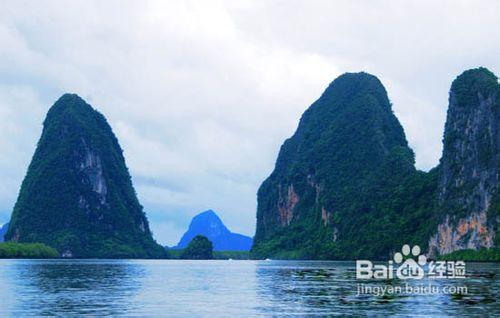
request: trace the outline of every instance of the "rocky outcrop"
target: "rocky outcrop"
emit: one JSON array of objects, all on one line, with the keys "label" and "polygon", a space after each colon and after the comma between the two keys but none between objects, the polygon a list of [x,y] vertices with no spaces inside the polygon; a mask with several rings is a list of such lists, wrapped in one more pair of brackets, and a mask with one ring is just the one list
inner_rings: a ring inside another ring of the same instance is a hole
[{"label": "rocky outcrop", "polygon": [[293,212],[296,205],[299,201],[299,197],[296,193],[292,184],[288,185],[286,193],[282,195],[281,185],[279,188],[279,192],[278,207],[280,224],[283,226],[286,226],[290,224],[293,218]]},{"label": "rocky outcrop", "polygon": [[328,225],[330,217],[330,213],[328,212],[327,211],[323,206],[321,209],[321,216],[323,223],[325,226]]},{"label": "rocky outcrop", "polygon": [[100,156],[94,151],[89,148],[85,140],[82,137],[83,156],[78,164],[79,170],[83,172],[87,177],[93,191],[98,195],[101,206],[106,203],[107,187],[103,174],[102,164]]},{"label": "rocky outcrop", "polygon": [[430,240],[429,244],[430,256],[435,256],[437,253],[441,255],[447,254],[457,250],[466,249],[474,249],[476,250],[482,247],[489,248],[493,247],[493,242],[495,234],[492,228],[488,226],[486,211],[478,213],[473,213],[465,218],[462,218],[455,222],[450,221],[450,216],[447,215],[444,222],[439,225],[437,232]]},{"label": "rocky outcrop", "polygon": [[439,210],[443,215],[443,221],[438,227],[437,233],[430,239],[429,250],[431,255],[448,253],[453,251],[467,248],[471,249],[488,248],[492,247],[495,235],[495,216],[490,216],[488,212],[492,207],[492,198],[498,192],[500,159],[500,86],[495,75],[483,68],[465,71],[454,81],[450,90],[448,114],[445,128],[443,154],[441,161],[441,174],[438,187]]}]

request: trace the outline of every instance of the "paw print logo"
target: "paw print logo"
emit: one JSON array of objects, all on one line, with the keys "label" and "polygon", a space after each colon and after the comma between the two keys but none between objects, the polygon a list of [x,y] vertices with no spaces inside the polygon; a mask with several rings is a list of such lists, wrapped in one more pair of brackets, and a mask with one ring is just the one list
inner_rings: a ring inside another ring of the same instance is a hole
[{"label": "paw print logo", "polygon": [[[424,271],[423,266],[427,263],[427,259],[425,255],[420,255],[421,251],[420,247],[416,245],[411,248],[408,244],[404,244],[402,248],[402,252],[397,252],[394,256],[394,262],[401,265],[397,268],[396,275],[399,279],[422,279],[424,276]],[[406,257],[406,260],[403,259]]]}]

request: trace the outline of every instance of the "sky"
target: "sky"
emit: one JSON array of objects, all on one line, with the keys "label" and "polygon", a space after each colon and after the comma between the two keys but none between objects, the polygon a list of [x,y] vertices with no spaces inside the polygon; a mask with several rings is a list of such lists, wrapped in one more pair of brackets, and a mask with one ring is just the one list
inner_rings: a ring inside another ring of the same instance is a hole
[{"label": "sky", "polygon": [[271,173],[280,146],[295,130],[301,115],[321,94],[331,81],[344,72],[364,71],[376,75],[386,87],[395,113],[403,125],[409,143],[416,153],[418,169],[427,170],[438,164],[442,148],[441,143],[446,115],[448,93],[452,80],[466,69],[483,66],[500,75],[500,1],[293,1],[40,1],[2,0],[0,5],[0,223],[8,221],[20,187],[38,140],[47,109],[65,92],[76,93],[106,116],[122,146],[140,202],[144,206],[156,239],[162,244],[175,245],[195,214],[208,209],[214,209],[232,231],[252,236],[255,230],[256,192],[262,181]]}]

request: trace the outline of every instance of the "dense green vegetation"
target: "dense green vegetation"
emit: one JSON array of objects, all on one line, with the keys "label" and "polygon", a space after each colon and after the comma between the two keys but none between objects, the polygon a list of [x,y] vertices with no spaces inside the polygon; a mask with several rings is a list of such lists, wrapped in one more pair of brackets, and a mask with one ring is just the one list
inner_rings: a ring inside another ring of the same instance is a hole
[{"label": "dense green vegetation", "polygon": [[86,258],[90,257],[105,258],[161,258],[166,256],[164,249],[153,240],[146,216],[136,196],[120,145],[103,115],[98,112],[76,95],[65,94],[50,109],[44,122],[43,132],[23,183],[14,209],[6,239],[18,242],[40,242],[54,247],[65,256]]},{"label": "dense green vegetation", "polygon": [[[258,192],[257,229],[251,254],[253,258],[316,259],[355,259],[364,258],[386,260],[405,243],[417,244],[427,251],[430,236],[436,233],[438,225],[446,214],[460,214],[459,205],[452,206],[441,204],[438,197],[443,163],[427,173],[415,169],[413,151],[409,148],[402,128],[392,111],[385,89],[377,78],[365,73],[348,73],[337,78],[304,114],[294,135],[285,141],[280,150],[274,171],[263,183]],[[474,98],[461,85],[485,85],[491,90],[498,86],[496,80],[492,82],[490,74],[482,74],[484,68],[465,74],[464,80],[453,82],[464,98]],[[498,213],[498,206],[493,201],[489,214]],[[451,136],[446,136],[445,142],[452,142]],[[489,215],[488,220],[497,220]]]},{"label": "dense green vegetation", "polygon": [[59,258],[59,253],[55,249],[40,243],[19,243],[8,242],[4,243],[0,243],[0,258]]},{"label": "dense green vegetation", "polygon": [[168,257],[168,259],[180,259],[182,254],[184,250],[185,249],[171,249],[167,248],[166,250]]},{"label": "dense green vegetation", "polygon": [[214,251],[213,255],[215,260],[216,259],[225,260],[229,259],[238,260],[246,260],[250,259],[250,253],[247,251]]},{"label": "dense green vegetation", "polygon": [[[435,185],[435,172],[428,174],[414,170],[414,154],[408,146],[403,130],[393,113],[384,88],[377,78],[366,73],[344,74],[334,81],[317,101],[305,112],[293,137],[287,140],[281,148],[274,172],[262,185],[258,193],[258,224],[251,256],[259,258],[270,257],[312,259],[353,259],[361,256],[376,259],[386,259],[394,249],[402,245],[410,232],[414,243],[425,245],[433,222],[431,208]],[[287,227],[277,217],[276,207],[286,206],[291,185],[299,200],[293,211],[293,220]],[[325,218],[323,214],[323,210],[329,214]]]},{"label": "dense green vegetation", "polygon": [[181,259],[213,259],[213,247],[212,242],[208,240],[205,236],[197,235],[192,239],[188,245],[183,251],[180,256]]},{"label": "dense green vegetation", "polygon": [[475,262],[473,261],[480,262],[500,262],[500,248],[494,248],[486,249],[484,248],[479,250],[475,250],[469,249],[456,251],[449,254],[443,255],[438,258],[441,260],[447,260],[458,261],[456,260],[464,261]]},{"label": "dense green vegetation", "polygon": [[[213,259],[220,260],[226,260],[230,259],[237,260],[246,260],[250,259],[250,257],[249,252],[243,251],[213,251]],[[171,259],[181,259],[182,254],[183,254],[185,249],[169,249],[168,252],[168,258]]]}]

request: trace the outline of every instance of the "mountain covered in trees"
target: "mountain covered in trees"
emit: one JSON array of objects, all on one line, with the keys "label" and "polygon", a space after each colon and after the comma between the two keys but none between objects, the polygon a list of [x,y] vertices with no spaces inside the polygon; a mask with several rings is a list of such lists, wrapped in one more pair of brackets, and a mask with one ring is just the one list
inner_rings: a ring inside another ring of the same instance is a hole
[{"label": "mountain covered in trees", "polygon": [[183,235],[178,244],[173,248],[178,249],[186,248],[188,245],[196,236],[201,235],[205,237],[212,242],[215,251],[249,251],[252,245],[252,238],[247,236],[231,232],[224,224],[215,212],[211,210],[207,210],[195,216],[192,220],[187,231]]},{"label": "mountain covered in trees", "polygon": [[483,67],[465,72],[454,81],[450,93],[450,103],[444,138],[443,156],[438,166],[428,172],[415,169],[413,151],[409,147],[402,127],[393,113],[385,88],[375,76],[365,73],[346,73],[332,82],[322,95],[303,115],[293,136],[285,141],[280,150],[274,170],[258,190],[257,227],[251,256],[259,258],[350,259],[363,258],[386,259],[405,243],[417,244],[434,255],[467,248],[475,249],[496,247],[498,219],[499,115],[499,85],[496,76]]},{"label": "mountain covered in trees", "polygon": [[22,185],[12,215],[6,240],[20,243],[33,242],[42,243],[55,248],[64,257],[93,258],[157,258],[166,256],[164,249],[153,240],[146,215],[136,196],[120,145],[105,117],[75,94],[64,94],[49,110],[43,125],[42,134]]}]

